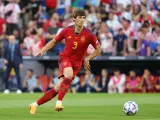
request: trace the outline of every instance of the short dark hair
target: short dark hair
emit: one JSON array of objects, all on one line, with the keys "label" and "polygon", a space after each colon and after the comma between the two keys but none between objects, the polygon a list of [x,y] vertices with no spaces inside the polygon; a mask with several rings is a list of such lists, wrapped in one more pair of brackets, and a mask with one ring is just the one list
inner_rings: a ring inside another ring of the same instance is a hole
[{"label": "short dark hair", "polygon": [[115,68],[114,67],[113,72],[120,72],[120,69],[119,68]]},{"label": "short dark hair", "polygon": [[34,73],[34,71],[35,70],[31,69],[26,70],[32,73]]},{"label": "short dark hair", "polygon": [[86,14],[84,10],[78,9],[74,11],[72,17],[75,18],[78,16],[85,16],[86,18]]},{"label": "short dark hair", "polygon": [[149,26],[147,24],[143,24],[142,27],[143,28],[148,28]]}]

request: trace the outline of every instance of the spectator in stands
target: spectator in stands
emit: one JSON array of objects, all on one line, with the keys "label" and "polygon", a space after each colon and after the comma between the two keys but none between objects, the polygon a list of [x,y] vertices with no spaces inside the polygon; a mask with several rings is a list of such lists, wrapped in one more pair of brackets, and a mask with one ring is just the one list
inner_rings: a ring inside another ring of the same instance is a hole
[{"label": "spectator in stands", "polygon": [[59,70],[60,69],[56,68],[53,70],[53,76],[51,76],[48,88],[49,89],[53,88],[58,82],[59,78],[58,78],[60,74]]},{"label": "spectator in stands", "polygon": [[58,27],[55,21],[53,20],[55,19],[51,19],[50,24],[50,26],[47,31],[46,36],[47,42],[48,42],[53,39],[56,35],[59,28]]},{"label": "spectator in stands", "polygon": [[151,49],[149,44],[149,40],[146,39],[148,39],[147,36],[148,30],[149,32],[148,26],[143,24],[142,28],[141,29],[141,30],[138,35],[139,37],[138,36],[139,39],[137,43],[137,51],[138,55],[143,56],[150,56],[151,54]]},{"label": "spectator in stands", "polygon": [[98,22],[99,22],[99,20],[96,12],[96,8],[94,6],[90,6],[89,11],[90,11],[86,18],[87,21],[94,24]]},{"label": "spectator in stands", "polygon": [[137,76],[135,71],[133,70],[132,70],[129,72],[129,76],[127,77],[126,84],[126,92],[131,92],[132,93],[137,92],[141,92],[140,88],[139,90],[140,82],[140,77]]},{"label": "spectator in stands", "polygon": [[[74,1],[70,0],[61,1],[57,0],[57,9],[56,10],[59,15],[61,15],[65,14],[65,8],[71,6],[71,2],[73,6],[73,3],[75,0]],[[78,5],[80,5],[79,3]],[[82,0],[82,2],[83,2],[83,1]]]},{"label": "spectator in stands", "polygon": [[124,8],[126,8],[127,5],[131,5],[132,4],[132,0],[126,0],[120,1],[122,0],[116,0],[117,5],[119,5],[123,7]]},{"label": "spectator in stands", "polygon": [[152,74],[151,76],[151,73],[149,69],[145,69],[144,72],[144,73],[141,79],[140,84],[140,89],[144,92],[149,92],[147,93],[154,92],[155,87],[154,89],[155,83],[155,78]]},{"label": "spectator in stands", "polygon": [[160,92],[160,70],[158,70],[157,73],[158,73],[156,77],[156,82],[155,86],[156,92]]},{"label": "spectator in stands", "polygon": [[2,0],[0,0],[0,18],[4,18],[3,19],[5,18],[5,12],[4,14],[5,8],[4,4]]},{"label": "spectator in stands", "polygon": [[25,33],[26,35],[26,36],[23,41],[22,52],[24,56],[27,55],[32,55],[33,46],[35,45],[35,36],[37,33],[37,29],[36,22],[35,21],[31,21],[27,24],[27,28]]},{"label": "spectator in stands", "polygon": [[18,29],[19,17],[19,16],[21,12],[19,4],[15,1],[14,0],[10,0],[9,2],[5,7],[5,16],[7,24],[7,32],[8,34],[12,34],[14,29]]},{"label": "spectator in stands", "polygon": [[62,27],[62,23],[61,23],[59,14],[55,12],[54,14],[53,12],[52,18],[56,23],[57,27]]},{"label": "spectator in stands", "polygon": [[79,77],[77,75],[72,82],[71,87],[71,91],[74,95],[76,93],[79,87]]},{"label": "spectator in stands", "polygon": [[89,93],[92,92],[96,92],[96,87],[97,87],[96,83],[96,79],[94,73],[93,75],[91,71],[85,71],[85,76],[83,80],[82,82],[81,80],[80,86],[78,90],[80,92],[85,92]]},{"label": "spectator in stands", "polygon": [[151,15],[149,14],[148,14],[147,10],[147,6],[145,4],[141,4],[141,11],[140,15],[139,20],[141,23],[144,23],[144,21],[148,21],[151,25],[154,25],[154,21]]},{"label": "spectator in stands", "polygon": [[158,11],[157,12],[156,18],[155,16],[154,18],[155,23],[160,23],[160,7]]},{"label": "spectator in stands", "polygon": [[34,44],[32,46],[32,55],[35,56],[36,56],[39,51],[43,48],[45,44],[45,40],[43,36],[43,30],[44,29],[41,28],[37,29],[37,35],[34,36]]},{"label": "spectator in stands", "polygon": [[11,70],[13,67],[16,73],[16,75],[18,86],[17,94],[18,94],[22,93],[21,88],[20,70],[24,67],[23,66],[22,61],[23,63],[21,51],[19,44],[17,43],[14,35],[11,35],[7,38],[9,39],[9,43],[7,44],[6,45],[4,49],[4,60],[5,58],[4,63],[6,64],[7,68],[5,72],[5,79],[4,77],[5,85],[5,89],[4,93],[7,94],[10,92],[8,88],[8,78]]},{"label": "spectator in stands", "polygon": [[0,17],[0,35],[1,35],[6,33],[6,29],[7,25],[6,27],[6,22],[4,18]]},{"label": "spectator in stands", "polygon": [[124,32],[124,33],[127,37],[127,46],[128,50],[132,48],[133,48],[133,31],[130,25],[131,21],[126,18],[122,18],[122,20],[121,20],[124,30],[123,28]]},{"label": "spectator in stands", "polygon": [[156,16],[157,18],[157,12],[159,12],[155,9],[154,8],[154,3],[153,2],[149,4],[149,7],[148,14],[152,16],[153,20]]},{"label": "spectator in stands", "polygon": [[109,14],[109,20],[106,21],[108,27],[112,30],[114,30],[121,25],[119,21],[118,22],[118,18],[117,15],[116,15],[111,12]]},{"label": "spectator in stands", "polygon": [[103,55],[110,55],[111,56],[113,52],[114,49],[113,44],[113,36],[111,32],[109,30],[106,24],[107,23],[101,23],[100,27],[99,36],[98,36],[100,40],[101,44],[101,48],[103,53]]},{"label": "spectator in stands", "polygon": [[[26,1],[19,0],[20,10],[21,8],[21,14],[20,15],[22,23],[21,22],[22,26],[20,27],[24,27],[22,28],[26,27],[26,26],[28,23],[30,19],[31,15],[31,10],[30,10],[32,6],[30,3],[30,0],[24,0]],[[23,32],[24,32],[24,31],[23,30]]]},{"label": "spectator in stands", "polygon": [[124,55],[122,56],[126,55],[127,49],[127,37],[124,33],[124,32],[123,28],[120,28],[119,31],[118,35],[117,35],[114,37],[114,41],[115,55],[119,55],[117,56],[121,55],[119,56]]},{"label": "spectator in stands", "polygon": [[107,69],[102,69],[101,71],[101,75],[98,81],[98,85],[96,89],[97,92],[108,92],[108,84],[110,79],[108,73]]},{"label": "spectator in stands", "polygon": [[65,14],[63,15],[64,19],[67,19],[71,17],[71,15],[72,11],[70,10],[72,10],[71,7],[72,6],[66,6],[65,9]]},{"label": "spectator in stands", "polygon": [[31,92],[29,93],[37,92],[41,92],[42,90],[42,88],[39,81],[34,73],[35,72],[31,69],[28,69],[26,72],[26,76],[23,82],[23,86],[22,91],[25,92]]},{"label": "spectator in stands", "polygon": [[160,45],[160,23],[159,23],[155,25],[155,30],[153,32],[153,41],[156,45],[157,48],[157,45]]},{"label": "spectator in stands", "polygon": [[36,0],[32,0],[30,1],[31,7],[31,16],[30,16],[32,20],[37,20],[42,12],[42,8],[41,1]]},{"label": "spectator in stands", "polygon": [[4,36],[6,35],[0,35],[0,57],[1,59],[4,55],[4,50],[5,46],[8,42],[8,40],[6,40]]},{"label": "spectator in stands", "polygon": [[158,45],[157,48],[157,52],[154,53],[154,56],[160,56],[160,45]]},{"label": "spectator in stands", "polygon": [[132,10],[131,12],[132,8],[131,10],[132,6],[131,5],[127,5],[124,12],[122,13],[121,17],[126,19],[130,21],[132,20]]},{"label": "spectator in stands", "polygon": [[133,34],[133,44],[132,42],[133,46],[132,46],[135,50],[137,47],[138,35],[139,29],[140,29],[142,25],[138,20],[138,18],[134,15],[132,15],[132,17],[131,26],[130,24]]},{"label": "spectator in stands", "polygon": [[55,10],[57,6],[57,2],[59,1],[55,0],[46,0],[46,5],[47,9],[46,9],[49,16],[53,15],[52,14]]},{"label": "spectator in stands", "polygon": [[27,25],[27,31],[28,29],[31,33],[33,35],[37,34],[37,25],[35,21],[29,21],[29,23]]},{"label": "spectator in stands", "polygon": [[114,69],[113,73],[114,71],[114,74],[110,79],[108,86],[108,93],[112,94],[113,93],[124,93],[125,88],[126,76],[123,74],[121,74],[119,69]]},{"label": "spectator in stands", "polygon": [[[0,15],[0,57],[2,57],[4,50],[4,40],[6,29],[6,22]],[[1,10],[1,9],[0,8],[0,10]]]},{"label": "spectator in stands", "polygon": [[150,45],[152,53],[153,56],[157,50],[157,48],[160,43],[160,25],[156,24],[155,25],[155,29],[153,31],[152,36],[152,40],[150,41]]},{"label": "spectator in stands", "polygon": [[26,32],[26,37],[24,38],[22,51],[23,55],[24,56],[28,55],[32,55],[32,46],[34,43],[34,35],[30,32],[32,32],[31,29],[27,29]]},{"label": "spectator in stands", "polygon": [[[63,50],[65,46],[65,40],[63,40],[59,43],[57,43],[54,49],[54,51],[58,56],[60,52],[63,51]],[[59,34],[62,29],[68,27],[68,20],[66,20],[62,22],[62,27],[58,29],[56,35]]]},{"label": "spectator in stands", "polygon": [[136,50],[133,48],[132,48],[128,49],[127,57],[128,56],[136,56]]}]

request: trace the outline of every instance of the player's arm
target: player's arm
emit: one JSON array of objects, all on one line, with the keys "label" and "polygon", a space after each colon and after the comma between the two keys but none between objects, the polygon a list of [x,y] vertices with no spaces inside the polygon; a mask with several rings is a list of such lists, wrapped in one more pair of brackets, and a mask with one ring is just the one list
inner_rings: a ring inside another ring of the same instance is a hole
[{"label": "player's arm", "polygon": [[101,55],[101,49],[99,43],[96,47],[94,52],[86,57],[87,60],[91,60],[100,55]]},{"label": "player's arm", "polygon": [[41,56],[45,54],[43,53],[45,53],[50,49],[56,45],[56,40],[54,39],[52,40],[45,45],[40,52],[38,56]]},{"label": "player's arm", "polygon": [[42,50],[40,52],[38,56],[40,56],[44,55],[44,53],[48,51],[50,49],[56,45],[56,43],[62,41],[64,38],[64,34],[66,34],[66,29],[63,29],[57,36],[44,46]]},{"label": "player's arm", "polygon": [[96,47],[94,52],[86,57],[84,61],[84,67],[86,70],[90,70],[90,65],[89,60],[91,60],[96,57],[100,55],[101,55],[101,50],[100,45],[99,43]]},{"label": "player's arm", "polygon": [[100,55],[101,55],[101,50],[100,45],[98,41],[96,36],[93,34],[90,35],[91,44],[95,49],[95,51],[91,54],[87,56],[84,60],[84,67],[86,70],[90,70],[90,65],[89,60],[90,60]]}]

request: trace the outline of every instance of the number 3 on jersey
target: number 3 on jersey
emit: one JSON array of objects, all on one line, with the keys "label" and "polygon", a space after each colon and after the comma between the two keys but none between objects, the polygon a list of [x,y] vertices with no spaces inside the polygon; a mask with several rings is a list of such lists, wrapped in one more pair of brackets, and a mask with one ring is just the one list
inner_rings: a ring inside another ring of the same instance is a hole
[{"label": "number 3 on jersey", "polygon": [[72,49],[76,49],[78,45],[78,42],[73,42],[73,46]]}]

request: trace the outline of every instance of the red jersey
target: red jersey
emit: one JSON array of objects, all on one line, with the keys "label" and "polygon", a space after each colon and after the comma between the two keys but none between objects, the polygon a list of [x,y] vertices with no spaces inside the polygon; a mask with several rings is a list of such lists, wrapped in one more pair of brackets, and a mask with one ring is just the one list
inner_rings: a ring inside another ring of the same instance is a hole
[{"label": "red jersey", "polygon": [[68,57],[74,61],[78,62],[82,62],[83,59],[86,51],[90,43],[95,49],[98,43],[99,44],[95,35],[88,29],[84,27],[82,31],[78,34],[75,34],[74,30],[74,26],[70,26],[68,27],[63,29],[55,38],[56,41],[59,42],[64,39],[65,39],[66,46],[65,46],[64,50],[60,53],[60,57]]}]

